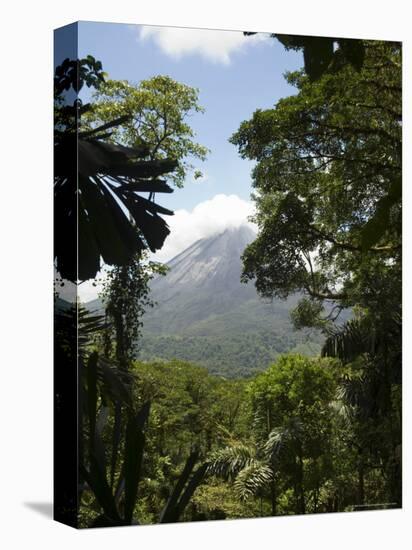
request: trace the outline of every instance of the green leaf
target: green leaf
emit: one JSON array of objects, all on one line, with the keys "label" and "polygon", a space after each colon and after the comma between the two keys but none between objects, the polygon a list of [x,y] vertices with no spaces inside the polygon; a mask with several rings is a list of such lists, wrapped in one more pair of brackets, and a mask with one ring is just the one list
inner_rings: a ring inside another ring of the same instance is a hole
[{"label": "green leaf", "polygon": [[85,480],[93,492],[98,502],[103,509],[106,516],[112,520],[116,525],[120,525],[123,523],[120,517],[110,488],[107,482],[104,472],[101,471],[95,456],[91,453],[90,460],[90,471],[88,471],[82,463],[80,466],[80,470]]},{"label": "green leaf", "polygon": [[159,521],[161,523],[167,523],[177,521],[178,515],[178,502],[181,494],[192,472],[198,458],[198,452],[192,452],[189,456],[170,496],[160,516]]},{"label": "green leaf", "polygon": [[399,204],[402,199],[402,183],[400,178],[392,183],[387,194],[378,201],[376,206],[375,213],[364,226],[361,233],[361,248],[366,251],[378,243],[384,236],[390,226],[390,216],[391,210],[394,205]]},{"label": "green leaf", "polygon": [[143,430],[145,424],[147,420],[150,409],[150,403],[146,403],[141,409],[136,417],[130,412],[126,429],[124,471],[125,486],[124,517],[126,524],[130,524],[132,521],[134,508],[136,503],[139,481],[140,483],[141,470],[145,440],[145,436]]},{"label": "green leaf", "polygon": [[97,352],[93,352],[88,359],[87,368],[87,402],[89,421],[89,433],[90,431],[89,439],[91,450],[93,450],[95,437],[95,433],[97,410],[97,368],[98,356]]}]

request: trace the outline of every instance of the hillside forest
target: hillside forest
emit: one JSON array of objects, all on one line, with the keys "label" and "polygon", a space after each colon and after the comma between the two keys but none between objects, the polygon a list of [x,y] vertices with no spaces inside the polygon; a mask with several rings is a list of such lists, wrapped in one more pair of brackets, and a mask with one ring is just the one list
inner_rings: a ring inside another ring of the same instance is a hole
[{"label": "hillside forest", "polygon": [[[192,163],[209,155],[190,126],[190,114],[203,112],[196,89],[162,74],[136,83],[109,79],[101,62],[90,56],[80,59],[62,59],[55,71],[55,352],[57,389],[74,381],[71,371],[77,363],[74,390],[80,396],[72,417],[77,417],[78,457],[75,498],[57,506],[59,517],[80,528],[386,509],[402,507],[402,209],[402,81],[401,44],[391,42],[273,35],[271,39],[303,54],[303,68],[284,76],[296,91],[267,110],[258,109],[228,138],[241,157],[254,161],[251,177],[258,233],[241,253],[243,283],[253,285],[263,300],[293,300],[287,332],[297,335],[290,346],[285,343],[286,331],[275,338],[270,330],[256,338],[251,331],[225,347],[225,333],[216,328],[215,340],[199,352],[199,361],[183,361],[179,346],[189,345],[183,339],[163,337],[164,352],[150,356],[150,338],[146,337],[146,356],[138,355],[147,312],[157,308],[150,289],[153,279],[166,276],[166,266],[151,260],[150,253],[160,250],[171,232],[166,219],[174,213],[161,205],[161,196],[183,186],[189,173],[200,178]],[[83,281],[94,280],[103,264],[110,266],[101,296],[104,311],[90,309],[77,299],[76,287]],[[312,348],[296,346],[305,333],[314,335]],[[60,295],[63,288],[73,288],[73,301]],[[92,99],[86,103],[78,97],[86,88]],[[73,151],[78,155],[78,166],[72,166]],[[79,240],[72,239],[78,223]],[[56,435],[63,446],[65,434]]]}]

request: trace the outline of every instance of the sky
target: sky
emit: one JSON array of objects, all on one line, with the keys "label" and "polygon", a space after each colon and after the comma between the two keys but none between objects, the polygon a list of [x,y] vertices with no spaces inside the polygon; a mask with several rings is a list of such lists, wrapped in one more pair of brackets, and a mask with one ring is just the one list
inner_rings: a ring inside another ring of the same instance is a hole
[{"label": "sky", "polygon": [[[197,182],[190,174],[182,189],[175,189],[173,194],[159,196],[158,202],[176,213],[167,219],[171,232],[162,249],[153,258],[160,261],[168,261],[198,239],[209,236],[228,227],[248,223],[248,218],[253,212],[253,205],[250,199],[252,162],[241,159],[236,148],[227,140],[238,128],[241,122],[250,118],[255,110],[273,107],[280,98],[295,93],[295,89],[287,84],[283,76],[285,72],[302,68],[303,61],[301,52],[286,51],[280,43],[265,33],[246,37],[239,31],[226,31],[120,24],[80,22],[78,31],[79,57],[91,55],[102,62],[103,69],[111,79],[127,80],[133,83],[159,75],[168,75],[178,81],[199,89],[199,103],[205,109],[205,113],[195,113],[190,119],[190,124],[196,134],[195,140],[211,150],[205,162],[194,159],[195,166],[205,175]],[[79,288],[80,297],[86,301],[95,297],[98,289],[90,283],[82,283]]]}]

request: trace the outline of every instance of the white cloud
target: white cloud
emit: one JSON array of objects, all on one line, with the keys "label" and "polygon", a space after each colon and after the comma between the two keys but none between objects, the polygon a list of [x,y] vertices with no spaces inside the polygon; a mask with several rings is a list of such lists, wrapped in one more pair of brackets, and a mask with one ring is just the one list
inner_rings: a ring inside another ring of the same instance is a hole
[{"label": "white cloud", "polygon": [[256,226],[247,220],[254,213],[254,208],[252,203],[242,199],[236,195],[230,195],[218,194],[211,199],[200,203],[194,207],[192,211],[183,210],[177,210],[173,217],[167,218],[167,222],[170,228],[171,232],[161,250],[157,252],[154,258],[159,261],[166,262],[184,250],[194,242],[199,239],[208,237],[214,234],[219,233],[230,227],[238,227],[243,224],[246,224],[253,228]]},{"label": "white cloud", "polygon": [[89,280],[85,281],[78,285],[78,295],[80,300],[84,303],[96,299],[103,290],[103,284],[106,277],[106,273],[107,267],[105,267],[100,271],[98,272],[94,280]]},{"label": "white cloud", "polygon": [[261,34],[245,37],[241,31],[231,31],[198,29],[167,27],[143,26],[140,30],[140,40],[153,40],[163,52],[175,59],[179,59],[186,55],[198,55],[210,61],[217,63],[230,64],[232,53],[242,50],[246,47],[257,43],[267,39],[268,35]]}]

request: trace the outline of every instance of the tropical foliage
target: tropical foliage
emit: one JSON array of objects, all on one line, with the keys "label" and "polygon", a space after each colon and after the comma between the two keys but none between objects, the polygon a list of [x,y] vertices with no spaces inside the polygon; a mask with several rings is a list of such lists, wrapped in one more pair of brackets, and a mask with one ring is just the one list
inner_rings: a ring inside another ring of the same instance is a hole
[{"label": "tropical foliage", "polygon": [[[74,61],[66,60],[56,69],[55,86],[56,123],[55,128],[55,256],[56,268],[62,277],[71,281],[85,280],[95,277],[101,266],[101,259],[105,264],[118,266],[128,264],[134,256],[146,249],[156,251],[161,247],[169,232],[166,222],[159,214],[172,215],[171,211],[158,205],[153,200],[153,193],[169,193],[173,190],[160,176],[177,169],[179,165],[177,158],[154,157],[153,148],[140,137],[134,140],[132,146],[126,146],[111,135],[131,118],[128,114],[107,119],[103,123],[91,126],[85,123],[81,126],[81,117],[96,120],[91,104],[83,104],[78,95],[84,84],[98,88],[105,82],[100,63],[90,56],[84,60]],[[76,234],[77,222],[79,227],[79,244],[77,252],[75,240],[71,240],[71,236]],[[149,198],[145,198],[138,193],[150,193]],[[72,158],[78,158],[78,166],[72,162]]]},{"label": "tropical foliage", "polygon": [[244,279],[256,279],[256,286],[261,295],[285,297],[296,291],[303,291],[309,298],[313,309],[312,322],[319,318],[319,305],[328,300],[340,307],[352,307],[361,301],[366,288],[384,293],[382,280],[399,281],[401,245],[401,79],[400,48],[398,44],[365,42],[365,60],[359,72],[348,64],[335,74],[326,74],[314,83],[303,73],[288,74],[288,81],[298,87],[297,95],[280,100],[275,109],[255,112],[252,119],[243,123],[231,139],[237,145],[242,156],[257,161],[253,174],[257,212],[255,219],[260,229],[259,236],[246,250],[244,257]]},{"label": "tropical foliage", "polygon": [[[86,310],[80,303],[69,304],[56,296],[57,419],[68,405],[64,400],[69,386],[79,394],[78,410],[72,412],[77,424],[66,420],[64,434],[55,434],[59,443],[69,433],[78,432],[79,473],[76,497],[67,504],[81,527],[141,524],[398,507],[402,505],[401,322],[401,46],[395,43],[304,38],[276,35],[287,48],[304,49],[305,70],[286,76],[297,88],[297,94],[279,101],[273,109],[256,111],[231,138],[242,156],[255,162],[252,176],[259,234],[243,253],[243,280],[253,280],[261,296],[284,298],[298,294],[301,299],[291,315],[296,330],[314,328],[325,337],[321,354],[284,353],[286,333],[276,341],[270,332],[221,341],[222,324],[216,323],[214,338],[201,347],[195,333],[148,343],[142,336],[145,310],[155,306],[150,295],[150,280],[165,273],[165,267],[149,260],[144,251],[161,249],[170,230],[161,215],[173,214],[154,202],[155,192],[170,192],[192,172],[199,175],[193,162],[204,159],[208,150],[196,142],[187,115],[201,112],[197,90],[161,75],[136,84],[109,80],[96,59],[66,60],[56,70],[55,194],[56,214],[56,269],[63,278],[76,283],[95,277],[103,261],[109,268],[102,296],[104,316]],[[84,85],[94,88],[93,104],[83,104],[78,96]],[[193,346],[197,364],[183,360],[182,346]],[[79,251],[69,236],[79,217]],[[68,159],[75,150],[79,155],[79,175]],[[301,332],[295,348],[306,343]],[[69,475],[64,490],[74,481]],[[259,356],[259,369],[252,363]]]}]

